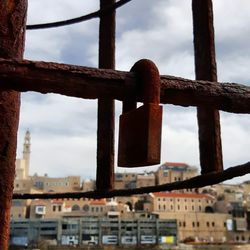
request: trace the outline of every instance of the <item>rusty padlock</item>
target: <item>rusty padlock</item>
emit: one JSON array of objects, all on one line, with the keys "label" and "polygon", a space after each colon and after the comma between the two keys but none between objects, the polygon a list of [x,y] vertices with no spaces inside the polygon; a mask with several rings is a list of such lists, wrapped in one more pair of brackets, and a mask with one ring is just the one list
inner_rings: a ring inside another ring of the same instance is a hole
[{"label": "rusty padlock", "polygon": [[138,90],[138,94],[143,101],[143,105],[137,108],[135,98],[131,100],[131,98],[123,101],[123,112],[120,116],[119,131],[118,156],[118,166],[123,167],[136,167],[154,165],[160,163],[161,153],[161,140],[162,118],[162,106],[159,105],[160,101],[160,77],[159,72],[155,64],[151,60],[143,59],[135,63],[135,64],[130,70],[136,74]]}]

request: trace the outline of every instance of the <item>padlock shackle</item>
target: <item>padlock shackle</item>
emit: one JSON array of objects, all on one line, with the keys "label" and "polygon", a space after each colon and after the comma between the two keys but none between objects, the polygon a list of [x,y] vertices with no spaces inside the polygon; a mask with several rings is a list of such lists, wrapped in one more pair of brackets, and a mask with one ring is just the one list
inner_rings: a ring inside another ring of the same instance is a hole
[{"label": "padlock shackle", "polygon": [[160,75],[157,66],[151,60],[147,59],[141,59],[134,64],[130,71],[135,73],[136,74],[138,90],[137,93],[140,96],[144,103],[149,103],[160,104]]}]

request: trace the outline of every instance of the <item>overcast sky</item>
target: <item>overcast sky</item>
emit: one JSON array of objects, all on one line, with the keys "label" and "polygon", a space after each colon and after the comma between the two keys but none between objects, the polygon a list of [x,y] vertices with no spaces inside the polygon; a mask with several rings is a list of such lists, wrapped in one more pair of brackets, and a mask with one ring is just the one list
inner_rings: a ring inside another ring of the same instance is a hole
[{"label": "overcast sky", "polygon": [[[25,132],[28,128],[31,133],[31,161],[30,174],[38,173],[40,176],[47,172],[49,176],[81,175],[84,179],[95,178],[96,164],[96,156],[97,104],[96,100],[85,100],[50,94],[45,95],[29,92],[22,95],[21,115],[18,137],[18,158],[22,157],[22,145]],[[191,0],[134,0],[117,11],[116,64],[116,69],[129,71],[133,64],[141,58],[147,58],[153,60],[159,68],[161,75],[174,75],[194,79],[194,67],[192,35]],[[249,0],[214,0],[214,13],[218,77],[219,81],[250,84],[250,73],[249,69],[250,61],[250,17],[249,13],[250,5]],[[79,24],[53,29],[26,31],[25,59],[59,62],[94,67],[98,66],[98,18]],[[195,107],[185,108],[165,104],[164,109],[162,143],[162,163],[166,161],[182,162],[199,167],[198,132]],[[249,161],[250,137],[250,116],[233,114],[221,112],[221,122],[223,154],[225,168]],[[29,0],[28,17],[28,24],[56,21],[80,16],[99,9],[99,0],[84,1],[80,0]],[[116,102],[116,120],[118,120],[121,110],[121,103]],[[128,169],[116,168],[116,171],[131,171]],[[118,123],[116,123],[116,146],[117,142]],[[242,179],[234,179],[235,182],[250,178],[246,176]],[[145,168],[149,171],[153,170],[158,166]],[[139,172],[145,170],[138,167]]]}]

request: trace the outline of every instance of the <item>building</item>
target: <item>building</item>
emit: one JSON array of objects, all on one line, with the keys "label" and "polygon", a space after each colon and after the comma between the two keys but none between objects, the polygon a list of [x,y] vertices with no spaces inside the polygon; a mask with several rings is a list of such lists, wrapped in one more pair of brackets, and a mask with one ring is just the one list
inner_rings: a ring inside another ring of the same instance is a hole
[{"label": "building", "polygon": [[136,188],[136,185],[137,173],[115,173],[115,178],[114,183],[115,189],[129,189]]},{"label": "building", "polygon": [[30,133],[27,129],[24,139],[23,150],[23,157],[20,159],[16,159],[16,177],[14,177],[18,180],[27,180],[29,176],[30,159],[30,155],[31,139]]},{"label": "building", "polygon": [[185,163],[167,162],[163,163],[158,169],[155,174],[156,176],[156,184],[158,185],[175,182],[177,181],[181,181],[189,179],[199,174],[197,168],[193,167],[190,166]]},{"label": "building", "polygon": [[150,219],[119,219],[84,217],[65,217],[61,219],[52,219],[36,220],[38,219],[12,220],[11,222],[10,243],[13,245],[25,246],[30,245],[34,247],[38,245],[41,242],[47,242],[54,245],[128,245],[147,245],[164,244],[171,245],[176,244],[178,240],[177,235],[177,225],[176,220]]},{"label": "building", "polygon": [[[164,184],[173,182],[186,180],[192,178],[198,174],[197,168],[189,166],[185,163],[166,162],[160,166],[156,172],[153,172],[141,174],[135,173],[115,173],[115,189],[127,189],[138,188],[148,186],[152,186]],[[192,191],[193,190],[187,190]]]},{"label": "building", "polygon": [[155,174],[153,173],[147,173],[143,174],[138,174],[136,180],[136,188],[144,187],[149,186],[154,186],[155,184]]},{"label": "building", "polygon": [[34,176],[30,177],[32,184],[32,186],[46,193],[51,192],[71,192],[80,191],[82,190],[81,185],[81,181],[80,176],[55,177],[57,178],[50,177],[46,174],[43,176],[39,176],[35,174]]},{"label": "building", "polygon": [[160,192],[156,193],[151,193],[150,196],[153,205],[152,210],[153,208],[152,212],[172,212],[176,213],[181,212],[191,213],[196,212],[213,212],[213,205],[215,201],[215,198],[209,195],[204,194],[190,193],[165,192]]},{"label": "building", "polygon": [[[32,189],[41,192],[70,192],[81,191],[82,187],[81,183],[80,176],[76,176],[58,177],[54,178],[50,177],[46,174],[44,176],[40,176],[36,174],[33,176],[29,175],[30,164],[31,142],[31,136],[29,131],[27,131],[24,138],[23,149],[23,157],[20,159],[16,159],[16,175],[14,185],[14,192],[30,193]],[[90,189],[94,186],[92,182],[89,186],[91,185]]]},{"label": "building", "polygon": [[[230,238],[226,225],[227,225],[227,220],[232,218],[231,214],[225,213],[214,213],[214,206],[216,199],[210,195],[204,194],[191,193],[163,192],[158,193],[153,193],[149,195],[148,200],[151,201],[151,213],[156,215],[162,219],[176,219],[178,224],[178,233],[180,241],[184,241],[188,239],[193,239],[194,241],[215,242],[224,242]],[[148,203],[146,203],[147,209],[148,207]]]}]

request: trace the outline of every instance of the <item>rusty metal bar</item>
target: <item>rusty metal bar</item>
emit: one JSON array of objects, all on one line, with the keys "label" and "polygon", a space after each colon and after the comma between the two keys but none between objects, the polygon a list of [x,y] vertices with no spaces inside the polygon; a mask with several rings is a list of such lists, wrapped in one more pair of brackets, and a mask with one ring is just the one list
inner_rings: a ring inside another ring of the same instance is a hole
[{"label": "rusty metal bar", "polygon": [[[42,93],[55,93],[64,95],[89,99],[104,98],[110,98],[120,100],[126,100],[127,97],[135,96],[136,101],[141,101],[136,94],[136,82],[135,75],[130,72],[125,72],[106,69],[100,69],[71,65],[46,62],[29,61],[25,60],[21,61],[17,61],[0,59],[0,89],[5,90],[15,90],[23,92],[28,91],[36,91]],[[225,111],[235,113],[250,113],[250,87],[234,83],[220,83],[205,81],[196,81],[167,75],[161,77],[161,104],[172,104],[184,106],[198,106],[211,107]]]},{"label": "rusty metal bar", "polygon": [[[192,0],[193,20],[194,43],[195,57],[195,71],[197,80],[206,80],[216,82],[217,80],[217,75],[215,53],[213,18],[213,11],[212,0]],[[200,161],[202,175],[203,174],[215,171],[222,171],[223,167],[222,150],[220,132],[220,122],[219,111],[209,107],[204,108],[198,107],[197,113],[199,132]]]},{"label": "rusty metal bar", "polygon": [[[115,127],[114,120],[114,108],[115,110],[114,100],[109,98],[98,98],[98,118],[97,141],[97,165],[96,182],[96,186],[97,190],[109,190],[113,189],[114,181],[114,131]],[[99,39],[99,68],[111,69],[115,69],[115,10],[112,10],[100,16]],[[100,0],[100,11],[115,3],[115,0]]]},{"label": "rusty metal bar", "polygon": [[[17,143],[17,132],[19,119],[20,101],[20,93],[11,90],[6,91],[0,91],[0,174],[0,250],[8,250],[8,245],[10,230],[10,212],[12,201],[13,189],[15,174],[16,145]],[[8,0],[4,1],[1,1],[0,8],[0,56],[3,58],[11,58],[22,59],[24,48],[24,37],[26,21],[27,1],[23,0]]]},{"label": "rusty metal bar", "polygon": [[231,167],[221,172],[213,172],[201,175],[191,178],[187,180],[164,184],[156,186],[151,186],[133,189],[129,189],[111,190],[110,191],[102,190],[83,192],[61,193],[55,193],[21,194],[16,193],[13,195],[13,199],[37,199],[74,198],[106,198],[122,196],[126,196],[153,192],[168,191],[178,190],[190,188],[198,188],[207,186],[217,184],[224,181],[250,173],[250,162],[233,167]]}]

